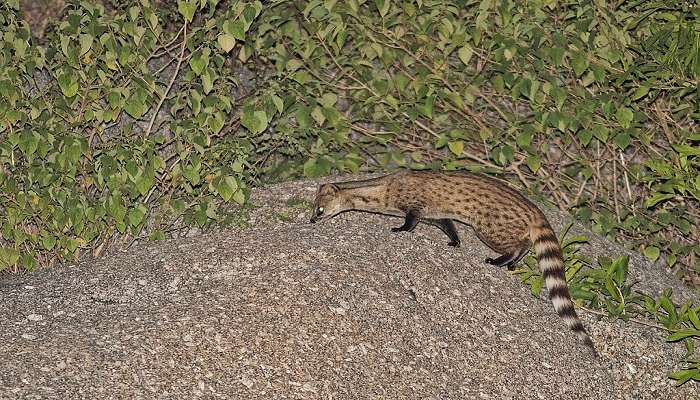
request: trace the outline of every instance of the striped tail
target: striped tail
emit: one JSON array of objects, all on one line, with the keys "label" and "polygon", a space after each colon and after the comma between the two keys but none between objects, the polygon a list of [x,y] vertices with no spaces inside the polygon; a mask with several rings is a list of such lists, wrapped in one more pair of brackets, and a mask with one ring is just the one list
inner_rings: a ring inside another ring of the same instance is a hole
[{"label": "striped tail", "polygon": [[537,226],[532,226],[530,230],[530,238],[534,246],[534,250],[548,290],[550,298],[557,313],[571,330],[592,350],[593,354],[597,357],[597,353],[591,340],[576,312],[568,288],[565,273],[562,252],[558,239],[549,224],[545,221]]}]

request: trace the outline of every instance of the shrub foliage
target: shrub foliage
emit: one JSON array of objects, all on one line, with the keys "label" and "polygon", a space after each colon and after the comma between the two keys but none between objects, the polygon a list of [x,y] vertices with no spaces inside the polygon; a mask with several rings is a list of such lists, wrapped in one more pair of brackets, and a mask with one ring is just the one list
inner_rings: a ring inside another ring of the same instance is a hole
[{"label": "shrub foliage", "polygon": [[0,5],[0,136],[2,235],[0,268],[27,268],[73,258],[83,250],[98,252],[115,238],[163,237],[180,221],[201,226],[223,219],[222,202],[245,203],[249,186],[259,181],[364,169],[421,168],[465,168],[507,174],[536,195],[540,192],[591,225],[599,233],[618,238],[686,272],[698,268],[700,176],[699,117],[700,35],[697,6],[689,2],[605,2],[484,0],[480,1],[275,1],[181,1],[158,9],[147,0],[124,2],[108,10],[98,2],[71,1],[43,44],[38,46],[20,15],[18,0]]}]

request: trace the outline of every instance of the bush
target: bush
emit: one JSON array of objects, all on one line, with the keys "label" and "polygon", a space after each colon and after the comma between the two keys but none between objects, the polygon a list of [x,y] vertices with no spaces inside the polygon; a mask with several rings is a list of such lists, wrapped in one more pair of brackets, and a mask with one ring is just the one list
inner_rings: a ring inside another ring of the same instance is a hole
[{"label": "bush", "polygon": [[265,7],[258,1],[179,1],[176,8],[155,8],[146,0],[107,13],[102,5],[73,1],[42,47],[34,44],[26,25],[19,20],[17,1],[2,5],[1,136],[3,234],[0,267],[28,267],[73,257],[82,249],[100,249],[116,235],[163,237],[177,220],[202,226],[221,219],[221,202],[244,203],[251,182],[326,174],[333,170],[412,168],[465,168],[512,175],[533,193],[551,198],[561,209],[570,209],[600,233],[632,244],[653,260],[663,256],[669,265],[696,272],[700,235],[696,223],[700,211],[698,78],[700,69],[698,6],[624,2],[612,9],[603,3],[535,1],[519,5],[512,1],[402,2],[276,1]]}]

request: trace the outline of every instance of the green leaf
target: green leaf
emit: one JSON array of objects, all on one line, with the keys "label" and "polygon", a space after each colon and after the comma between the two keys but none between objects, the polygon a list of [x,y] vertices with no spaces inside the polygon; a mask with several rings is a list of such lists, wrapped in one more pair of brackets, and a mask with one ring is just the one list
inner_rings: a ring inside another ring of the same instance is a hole
[{"label": "green leaf", "polygon": [[696,337],[700,338],[700,330],[694,329],[685,329],[674,332],[673,334],[672,334],[668,336],[666,340],[669,342],[673,342],[681,340],[690,337]]},{"label": "green leaf", "polygon": [[691,307],[688,311],[688,315],[689,319],[695,328],[696,329],[700,330],[700,319],[698,316],[697,312],[692,308]]},{"label": "green leaf", "polygon": [[154,185],[154,176],[151,174],[143,174],[139,177],[138,177],[135,183],[137,189],[142,196],[146,195]]},{"label": "green leaf", "polygon": [[679,386],[684,384],[692,379],[700,382],[700,368],[695,368],[693,369],[685,369],[680,371],[676,371],[669,374],[669,378],[678,381],[675,385]]},{"label": "green leaf", "polygon": [[675,151],[682,156],[696,156],[700,155],[700,146],[692,146],[684,144],[673,144],[672,146]]},{"label": "green leaf", "polygon": [[236,39],[230,34],[226,33],[222,33],[217,37],[217,41],[220,47],[227,53],[231,51],[234,47],[236,42]]},{"label": "green leaf", "polygon": [[133,6],[128,9],[129,16],[132,21],[137,19],[140,13],[140,8],[135,6]]},{"label": "green leaf", "polygon": [[417,104],[416,108],[417,108],[419,112],[429,118],[432,118],[433,114],[433,109],[435,100],[435,96],[428,96],[424,104]]},{"label": "green leaf", "polygon": [[593,72],[591,71],[590,71],[584,75],[581,79],[581,80],[584,87],[588,87],[589,86],[594,82],[595,82],[595,76]]},{"label": "green leaf", "polygon": [[221,130],[223,128],[225,121],[224,122],[225,115],[221,112],[216,112],[208,118],[208,125],[211,130],[214,134],[218,134]]},{"label": "green leaf", "polygon": [[677,256],[673,255],[675,254],[670,254],[666,256],[666,261],[669,267],[673,267],[675,264],[677,260]]},{"label": "green leaf", "polygon": [[668,315],[671,322],[675,324],[677,317],[676,308],[673,304],[668,296],[664,295],[663,295],[661,296],[660,296],[659,300],[661,307],[665,310]]},{"label": "green leaf", "polygon": [[309,177],[315,177],[319,175],[320,175],[321,171],[319,167],[318,166],[316,158],[310,158],[304,163],[303,168],[304,176]]},{"label": "green leaf", "polygon": [[541,166],[541,162],[539,156],[535,155],[529,155],[526,160],[526,162],[531,171],[536,173],[540,168]]},{"label": "green leaf", "polygon": [[656,261],[660,255],[660,251],[658,247],[653,246],[649,246],[644,249],[644,255],[652,261]]},{"label": "green leaf", "polygon": [[245,32],[246,30],[244,21],[240,20],[237,20],[232,22],[228,22],[224,24],[224,30],[228,33],[232,35],[235,39],[242,42],[245,41]]},{"label": "green leaf", "polygon": [[654,206],[660,202],[670,199],[674,197],[674,194],[666,193],[655,193],[652,197],[645,200],[644,205],[646,208],[650,208]]},{"label": "green leaf", "polygon": [[245,195],[244,191],[240,188],[235,192],[234,191],[233,198],[232,196],[233,201],[240,205],[243,205],[245,202]]},{"label": "green leaf", "polygon": [[136,207],[131,209],[128,214],[128,220],[129,224],[133,227],[138,227],[142,223],[145,216],[147,212],[147,208],[142,204],[140,204]]},{"label": "green leaf", "polygon": [[631,138],[629,133],[625,132],[623,132],[615,136],[614,140],[618,147],[622,150],[624,150],[629,146]]},{"label": "green leaf", "polygon": [[286,64],[286,69],[291,72],[295,71],[302,67],[304,64],[301,60],[294,58],[289,60],[288,60]]},{"label": "green leaf", "polygon": [[38,133],[34,132],[25,131],[20,137],[20,141],[18,145],[20,149],[25,155],[30,161],[33,155],[38,148],[39,144],[39,139],[40,137]]},{"label": "green leaf", "polygon": [[549,52],[551,58],[554,65],[558,67],[562,65],[564,60],[565,52],[566,51],[562,48],[558,47],[552,47]]},{"label": "green leaf", "polygon": [[645,96],[649,91],[649,87],[645,86],[639,86],[635,91],[632,96],[632,100],[637,100]]},{"label": "green leaf", "polygon": [[214,83],[216,79],[216,77],[211,70],[207,68],[200,76],[200,77],[202,81],[202,87],[204,94],[209,94],[213,89]]},{"label": "green leaf", "polygon": [[314,108],[311,113],[311,115],[316,122],[319,126],[322,126],[326,119],[326,118],[322,111],[320,107],[314,107]]},{"label": "green leaf", "polygon": [[93,43],[94,39],[93,35],[87,34],[81,34],[79,38],[80,46],[81,47],[80,54],[81,56],[87,53],[90,49]]},{"label": "green leaf", "polygon": [[521,148],[526,148],[531,145],[534,131],[533,133],[532,129],[524,129],[523,132],[516,137],[516,144]]},{"label": "green leaf", "polygon": [[107,101],[111,108],[115,109],[119,107],[121,104],[121,95],[119,91],[113,90],[107,96]]},{"label": "green leaf", "polygon": [[198,75],[202,74],[202,73],[209,63],[209,58],[210,50],[207,48],[205,48],[200,51],[196,52],[190,59],[188,63],[193,71]]},{"label": "green leaf", "polygon": [[178,0],[177,5],[178,3],[178,9],[179,13],[183,16],[188,23],[192,22],[197,6],[197,0],[188,0],[186,1],[182,0]]},{"label": "green leaf", "polygon": [[463,154],[464,146],[464,142],[461,140],[458,141],[448,142],[448,147],[451,152],[457,156],[461,156]]},{"label": "green leaf", "polygon": [[238,189],[238,183],[233,176],[226,176],[225,178],[221,179],[219,183],[216,188],[218,193],[223,199],[223,200],[227,202],[231,199],[233,195]]},{"label": "green leaf", "polygon": [[612,278],[609,275],[605,280],[605,287],[607,291],[609,296],[616,300],[617,302],[621,302],[622,298],[620,297],[620,293],[615,283]]},{"label": "green leaf", "polygon": [[539,80],[532,80],[531,83],[530,89],[528,93],[527,94],[528,98],[533,102],[537,102],[537,96],[541,84]]},{"label": "green leaf", "polygon": [[109,69],[114,71],[119,70],[119,63],[117,57],[115,53],[111,51],[107,51],[104,55],[104,60],[105,64]]},{"label": "green leaf", "polygon": [[50,251],[51,250],[55,247],[57,241],[55,236],[54,235],[46,234],[47,235],[42,235],[42,244],[43,248]]},{"label": "green leaf", "polygon": [[136,45],[141,45],[141,40],[142,42],[143,37],[147,30],[144,26],[138,26],[134,28],[134,33],[132,36]]},{"label": "green leaf", "polygon": [[195,166],[188,166],[182,169],[183,176],[193,185],[197,185],[201,181],[201,177],[199,173],[199,169],[194,167]]},{"label": "green leaf", "polygon": [[319,99],[319,103],[325,107],[331,108],[334,107],[337,101],[337,97],[338,96],[333,93],[326,93]]},{"label": "green leaf", "polygon": [[305,129],[311,127],[312,123],[309,108],[304,106],[300,106],[295,113],[295,117],[300,128]]},{"label": "green leaf", "polygon": [[293,74],[293,79],[298,83],[302,85],[303,85],[310,81],[311,77],[310,75],[307,71],[301,70]]},{"label": "green leaf", "polygon": [[250,131],[255,134],[258,134],[262,132],[267,128],[268,124],[267,116],[266,112],[262,110],[256,111],[249,110],[249,111],[244,112],[241,118],[241,124]]},{"label": "green leaf", "polygon": [[589,130],[583,129],[578,131],[576,135],[579,139],[584,147],[589,146],[587,145],[591,142],[593,135],[593,133]]},{"label": "green leaf", "polygon": [[575,73],[577,77],[581,77],[581,75],[585,72],[588,67],[588,61],[584,52],[578,52],[572,59],[572,65]]},{"label": "green leaf", "polygon": [[0,270],[10,267],[15,266],[19,260],[21,254],[17,250],[10,248],[4,247],[0,247]]},{"label": "green leaf", "polygon": [[16,38],[13,42],[13,46],[17,57],[21,59],[25,56],[27,48],[28,48],[28,44],[26,40],[20,38]]},{"label": "green leaf", "polygon": [[630,127],[630,123],[631,123],[634,117],[632,110],[623,106],[618,108],[616,114],[616,118],[622,127],[626,129]]},{"label": "green leaf", "polygon": [[383,19],[387,14],[390,8],[391,4],[391,0],[375,0],[375,3],[380,14]]},{"label": "green leaf", "polygon": [[139,119],[146,113],[147,109],[146,104],[142,101],[134,96],[132,96],[126,103],[124,109],[129,115],[135,119]]},{"label": "green leaf", "polygon": [[278,96],[277,95],[273,95],[271,98],[278,112],[278,113],[282,113],[284,110],[284,103],[282,99]]},{"label": "green leaf", "polygon": [[490,128],[489,128],[485,126],[479,130],[479,136],[481,140],[485,140],[490,139],[493,135],[493,133]]},{"label": "green leaf", "polygon": [[541,290],[544,284],[544,279],[540,278],[538,279],[534,279],[531,283],[531,291],[532,295],[539,298],[541,293]]},{"label": "green leaf", "polygon": [[148,14],[147,20],[150,26],[154,31],[158,32],[160,29],[158,25],[158,15],[153,12],[149,11]]},{"label": "green leaf", "polygon": [[551,88],[550,93],[550,94],[553,98],[555,102],[555,105],[558,110],[561,110],[564,103],[567,97],[567,92],[563,88],[557,87],[556,86]]},{"label": "green leaf", "polygon": [[473,54],[473,50],[470,45],[465,45],[459,49],[458,52],[458,56],[462,62],[466,65],[469,65],[469,62]]},{"label": "green leaf", "polygon": [[79,89],[77,80],[75,78],[74,74],[66,73],[62,73],[58,78],[58,83],[61,90],[64,95],[69,98],[73,97],[77,94]]},{"label": "green leaf", "polygon": [[604,143],[607,142],[609,136],[609,132],[610,132],[608,128],[602,125],[594,125],[592,128],[593,134],[597,139]]}]

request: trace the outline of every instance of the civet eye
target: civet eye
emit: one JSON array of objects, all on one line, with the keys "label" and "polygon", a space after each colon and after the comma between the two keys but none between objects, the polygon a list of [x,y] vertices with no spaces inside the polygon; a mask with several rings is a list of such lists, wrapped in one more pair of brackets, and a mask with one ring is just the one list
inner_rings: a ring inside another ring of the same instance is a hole
[{"label": "civet eye", "polygon": [[318,207],[317,212],[318,215],[323,214],[324,210],[324,208],[322,207]]}]

